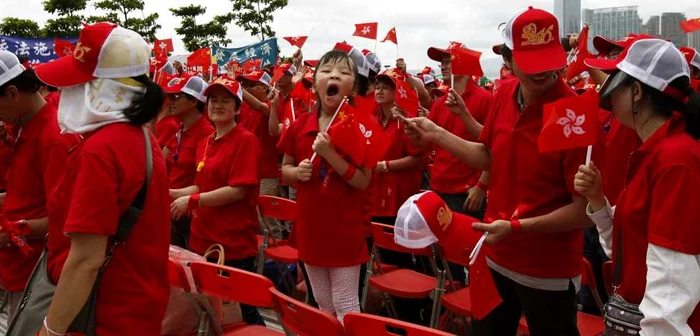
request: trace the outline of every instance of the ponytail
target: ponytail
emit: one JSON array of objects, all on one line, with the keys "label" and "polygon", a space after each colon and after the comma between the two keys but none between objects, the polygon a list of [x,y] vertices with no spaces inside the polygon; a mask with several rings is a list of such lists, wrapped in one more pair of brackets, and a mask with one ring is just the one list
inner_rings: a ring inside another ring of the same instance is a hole
[{"label": "ponytail", "polygon": [[684,115],[686,122],[686,131],[692,136],[696,139],[700,139],[700,93],[696,91],[689,87],[687,94],[688,98],[686,103],[684,107],[680,112]]},{"label": "ponytail", "polygon": [[132,77],[132,78],[145,86],[146,90],[145,94],[141,98],[134,101],[132,106],[123,113],[132,124],[140,126],[149,122],[157,116],[163,105],[165,98],[164,92],[160,86],[154,82],[146,75],[140,75],[142,76]]}]

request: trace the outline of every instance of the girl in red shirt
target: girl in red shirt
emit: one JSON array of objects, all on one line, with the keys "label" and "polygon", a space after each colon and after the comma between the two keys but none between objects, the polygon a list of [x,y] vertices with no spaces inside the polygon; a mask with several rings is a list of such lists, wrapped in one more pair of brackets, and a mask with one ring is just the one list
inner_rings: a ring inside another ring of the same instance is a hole
[{"label": "girl in red shirt", "polygon": [[[284,154],[282,173],[286,183],[297,186],[297,203],[299,216],[295,224],[296,240],[300,258],[306,265],[314,296],[321,309],[337,314],[341,323],[346,313],[360,311],[358,294],[360,265],[368,260],[368,253],[363,230],[364,217],[365,191],[369,187],[372,173],[371,168],[353,166],[331,146],[329,134],[319,131],[326,129],[338,107],[345,97],[351,97],[358,87],[358,73],[355,65],[345,52],[334,50],[325,54],[319,62],[315,77],[315,86],[319,101],[315,112],[303,114],[291,125],[279,143],[279,148]],[[319,155],[312,163],[310,159],[315,152]]]},{"label": "girl in red shirt", "polygon": [[[212,82],[206,91],[209,118],[215,126],[215,133],[200,142],[196,154],[196,169],[195,184],[186,188],[171,190],[171,197],[175,199],[171,206],[172,218],[176,220],[190,212],[192,219],[189,246],[192,251],[203,255],[212,244],[221,244],[224,248],[226,265],[255,273],[254,265],[257,252],[257,242],[256,235],[258,231],[257,202],[259,191],[259,164],[261,153],[259,141],[253,134],[236,122],[242,99],[241,85],[237,82],[225,75]],[[255,307],[240,305],[246,323],[264,325],[264,321]]]}]

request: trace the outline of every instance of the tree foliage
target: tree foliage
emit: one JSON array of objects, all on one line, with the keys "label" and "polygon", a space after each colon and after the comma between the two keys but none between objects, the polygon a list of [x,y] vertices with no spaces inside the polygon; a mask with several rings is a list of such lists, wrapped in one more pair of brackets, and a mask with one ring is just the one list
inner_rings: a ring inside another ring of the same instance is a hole
[{"label": "tree foliage", "polygon": [[49,37],[61,37],[78,36],[82,28],[82,24],[84,21],[84,17],[78,13],[86,9],[87,4],[87,0],[45,0],[43,4],[46,11],[52,14],[57,14],[58,17],[47,20],[47,21],[43,30],[43,35]]},{"label": "tree foliage", "polygon": [[[156,31],[162,27],[157,22],[160,14],[154,13],[147,16],[143,13],[145,5],[144,0],[100,0],[93,4],[96,9],[104,11],[105,15],[96,16],[92,16],[87,19],[88,22],[94,22],[107,21],[116,23],[125,28],[133,30],[152,41],[156,39]],[[134,12],[140,12],[140,19]]]},{"label": "tree foliage", "polygon": [[39,25],[34,21],[30,19],[23,19],[11,17],[5,17],[0,24],[0,35],[16,36],[27,37],[41,37],[41,30]]},{"label": "tree foliage", "polygon": [[211,21],[201,24],[197,23],[197,17],[206,13],[206,8],[199,5],[189,5],[182,7],[169,9],[173,14],[181,19],[181,26],[175,29],[176,33],[181,36],[186,49],[192,51],[209,46],[213,44],[226,45],[232,41],[226,38],[227,34],[227,29],[226,25],[233,20],[233,14],[217,15]]},{"label": "tree foliage", "polygon": [[233,15],[237,24],[253,36],[259,36],[262,41],[267,37],[273,37],[275,34],[270,25],[274,19],[273,14],[276,10],[281,9],[287,6],[289,0],[231,0],[233,4]]},{"label": "tree foliage", "polygon": [[85,9],[87,5],[87,0],[44,0],[43,4],[46,11],[52,14],[58,13],[59,16],[71,16]]}]

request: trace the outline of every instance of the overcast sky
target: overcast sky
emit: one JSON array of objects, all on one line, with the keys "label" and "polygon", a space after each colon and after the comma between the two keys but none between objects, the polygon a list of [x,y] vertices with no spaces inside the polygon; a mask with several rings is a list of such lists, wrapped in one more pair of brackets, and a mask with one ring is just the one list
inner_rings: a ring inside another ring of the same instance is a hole
[{"label": "overcast sky", "polygon": [[[497,26],[528,5],[553,12],[553,0],[541,0],[520,1],[512,0],[332,0],[289,0],[289,6],[275,13],[275,19],[272,25],[278,36],[310,35],[309,39],[304,48],[305,58],[314,59],[319,57],[341,39],[360,48],[375,49],[375,41],[351,36],[357,23],[378,21],[380,40],[392,26],[396,26],[399,43],[399,55],[406,59],[409,69],[421,69],[424,65],[438,66],[426,56],[426,49],[431,46],[445,47],[451,40],[463,41],[467,46],[484,52],[484,59],[497,58],[490,50],[491,45],[502,42]],[[196,3],[207,7],[208,11],[202,18],[207,20],[216,15],[228,12],[232,6],[230,0],[146,0],[146,14],[158,11],[162,28],[156,35],[160,38],[174,38],[176,54],[185,52],[183,46],[174,30],[181,22],[166,9]],[[676,0],[670,1],[648,0],[625,1],[621,0],[582,0],[582,8],[597,8],[619,6],[638,5],[640,14],[645,22],[649,16],[667,12],[683,12],[690,18],[700,17],[700,0]],[[12,16],[37,20],[42,24],[50,15],[43,11],[42,0],[0,0],[0,17]],[[258,41],[232,23],[229,27],[229,36],[233,42],[231,46],[242,46]],[[396,46],[390,43],[377,43],[376,50],[384,64],[393,63],[397,55]],[[283,55],[288,56],[295,50],[285,41],[280,39],[279,44]],[[95,12],[89,3],[87,15]]]}]

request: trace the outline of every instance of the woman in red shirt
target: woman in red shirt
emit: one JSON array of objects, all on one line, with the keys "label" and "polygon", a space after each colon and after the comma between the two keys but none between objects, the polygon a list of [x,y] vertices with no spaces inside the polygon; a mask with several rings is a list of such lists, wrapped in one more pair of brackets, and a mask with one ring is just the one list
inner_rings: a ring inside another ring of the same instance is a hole
[{"label": "woman in red shirt", "polygon": [[[242,91],[239,83],[225,75],[212,82],[206,91],[209,118],[215,126],[215,132],[200,142],[196,154],[196,169],[195,184],[186,188],[171,190],[170,194],[175,201],[171,205],[172,218],[176,220],[190,212],[192,219],[189,246],[192,251],[203,255],[212,244],[220,244],[224,247],[225,265],[253,272],[257,248],[257,240],[256,235],[258,231],[257,202],[259,191],[259,164],[261,153],[259,141],[253,134],[236,122],[242,99]],[[264,325],[264,321],[255,307],[240,305],[246,323]]]},{"label": "woman in red shirt", "polygon": [[[65,174],[49,200],[49,209],[57,209],[57,215],[49,216],[48,269],[51,280],[59,282],[40,335],[63,335],[86,303],[109,250],[112,255],[102,274],[97,295],[96,320],[96,334],[101,336],[134,335],[159,335],[169,296],[167,269],[170,229],[167,170],[162,154],[155,138],[143,127],[157,115],[164,98],[162,89],[148,78],[150,47],[139,34],[111,23],[102,22],[85,27],[81,33],[75,53],[35,68],[37,76],[48,85],[62,87],[58,118],[59,125],[64,132],[82,134],[84,141],[73,150],[66,165]],[[133,204],[145,183],[148,183],[142,211],[125,243],[116,245],[112,237],[116,235],[122,215]],[[148,181],[147,138],[150,142],[151,175]],[[129,46],[129,53],[124,53],[124,46]]]},{"label": "woman in red shirt", "polygon": [[601,89],[601,105],[612,112],[622,124],[635,130],[644,143],[629,158],[627,177],[615,207],[611,207],[603,192],[601,173],[593,163],[589,166],[580,166],[574,182],[576,190],[588,199],[587,213],[595,223],[600,234],[601,245],[620,271],[620,277],[614,280],[617,294],[629,303],[637,304],[644,317],[640,325],[642,335],[687,335],[700,333],[700,228],[700,213],[693,205],[699,204],[700,174],[700,95],[690,87],[690,72],[680,52],[669,42],[658,39],[643,39],[633,42],[617,60],[587,60],[590,66],[612,73]]},{"label": "woman in red shirt", "polygon": [[[295,224],[296,240],[300,258],[306,265],[314,296],[321,309],[336,313],[341,323],[346,313],[360,310],[358,293],[360,265],[369,259],[363,228],[364,218],[365,191],[370,185],[372,170],[367,167],[357,167],[351,164],[332,147],[328,133],[319,131],[326,129],[338,107],[346,97],[351,97],[358,86],[357,68],[347,54],[341,51],[334,50],[325,54],[320,60],[315,77],[315,87],[320,103],[314,112],[301,115],[284,134],[278,146],[284,154],[282,173],[286,183],[297,186],[297,203],[299,216]],[[313,161],[309,160],[315,153],[319,156]]]}]

